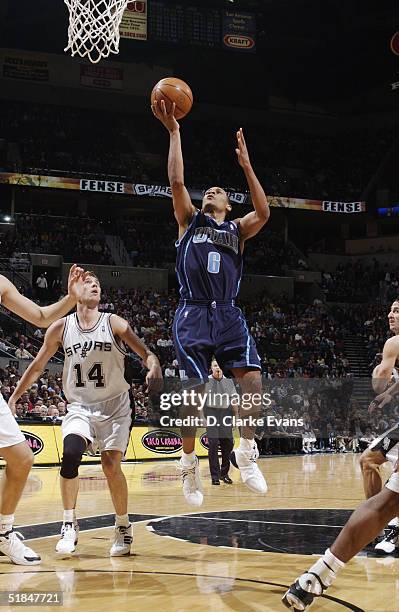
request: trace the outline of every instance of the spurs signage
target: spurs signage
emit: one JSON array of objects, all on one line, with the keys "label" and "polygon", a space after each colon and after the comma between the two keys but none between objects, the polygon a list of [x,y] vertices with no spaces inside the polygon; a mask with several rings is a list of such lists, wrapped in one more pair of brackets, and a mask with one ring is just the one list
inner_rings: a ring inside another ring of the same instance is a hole
[{"label": "spurs signage", "polygon": [[[107,194],[114,194],[130,196],[172,198],[170,186],[160,185],[138,184],[112,180],[103,180],[84,178],[66,177],[0,172],[0,184],[6,184],[24,187],[38,187],[88,191]],[[366,202],[349,202],[327,201],[272,195],[268,195],[268,200],[271,207],[291,209],[298,209],[342,213],[358,213],[366,211]],[[248,193],[232,191],[227,190],[227,194],[232,204],[247,204],[250,200]],[[204,190],[187,188],[193,202],[202,202]]]}]

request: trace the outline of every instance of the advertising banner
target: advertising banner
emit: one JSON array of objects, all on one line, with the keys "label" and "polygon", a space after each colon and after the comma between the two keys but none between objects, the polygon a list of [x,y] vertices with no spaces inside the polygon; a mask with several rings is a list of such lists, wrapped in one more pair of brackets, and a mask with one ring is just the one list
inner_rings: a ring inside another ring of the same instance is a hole
[{"label": "advertising banner", "polygon": [[143,0],[141,1],[130,1],[127,6],[121,21],[120,30],[119,29],[121,38],[125,38],[139,40],[147,40],[147,0]]},{"label": "advertising banner", "polygon": [[85,87],[112,90],[123,90],[123,69],[119,68],[101,67],[103,66],[80,64],[80,84]]},{"label": "advertising banner", "polygon": [[[171,430],[164,428],[157,429],[156,427],[133,427],[131,434],[131,439],[134,451],[135,458],[139,460],[148,459],[157,459],[180,458],[182,449],[182,440],[179,429]],[[206,457],[208,453],[207,447],[200,442],[203,438],[204,430],[198,430],[197,435],[195,449],[196,456]]]},{"label": "advertising banner", "polygon": [[[26,187],[39,187],[68,189],[108,194],[123,194],[131,196],[148,197],[172,197],[170,186],[126,183],[119,181],[100,180],[50,176],[33,175],[18,173],[0,173],[0,183]],[[322,212],[347,213],[361,213],[366,211],[366,203],[361,201],[355,202],[325,201],[321,200],[274,196],[267,196],[270,206],[278,208],[310,210]],[[248,193],[233,192],[227,191],[230,201],[234,204],[246,204],[249,200]],[[195,202],[201,202],[204,191],[188,188],[191,199]]]},{"label": "advertising banner", "polygon": [[5,78],[43,82],[49,81],[49,69],[47,59],[42,59],[31,54],[25,54],[21,52],[17,53],[8,53],[5,55],[3,60],[2,75]]},{"label": "advertising banner", "polygon": [[239,11],[229,10],[225,10],[223,17],[223,42],[224,48],[231,50],[246,52],[255,52],[256,46],[256,19],[254,14]]},{"label": "advertising banner", "polygon": [[55,437],[55,428],[52,424],[46,425],[29,425],[21,424],[21,430],[25,437],[35,457],[34,461],[35,465],[48,464],[60,464],[61,456],[58,451],[58,448]]}]

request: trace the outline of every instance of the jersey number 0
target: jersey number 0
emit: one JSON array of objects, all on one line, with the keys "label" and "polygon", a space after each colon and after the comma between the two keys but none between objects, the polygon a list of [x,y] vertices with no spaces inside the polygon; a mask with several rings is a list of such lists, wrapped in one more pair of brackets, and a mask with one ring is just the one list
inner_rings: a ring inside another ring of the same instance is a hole
[{"label": "jersey number 0", "polygon": [[[90,381],[95,383],[95,388],[105,388],[105,378],[102,369],[102,363],[95,363],[90,369],[87,374],[87,379]],[[86,383],[83,379],[82,368],[80,363],[78,363],[73,366],[76,373],[75,387],[82,388],[86,386]]]}]

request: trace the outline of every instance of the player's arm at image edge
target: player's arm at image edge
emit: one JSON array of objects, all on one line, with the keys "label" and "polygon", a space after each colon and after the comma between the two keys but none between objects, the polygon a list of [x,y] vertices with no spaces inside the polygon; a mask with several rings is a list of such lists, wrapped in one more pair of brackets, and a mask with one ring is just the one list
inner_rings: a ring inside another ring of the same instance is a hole
[{"label": "player's arm at image edge", "polygon": [[387,340],[384,346],[382,360],[380,364],[375,367],[372,376],[372,384],[373,388],[376,393],[383,393],[386,389],[392,374],[392,371],[395,365],[396,359],[399,354],[399,336],[395,336]]},{"label": "player's arm at image edge", "polygon": [[[42,307],[37,304],[20,293],[16,287],[5,277],[0,274],[0,292],[3,305],[11,311],[27,321],[38,327],[47,328],[55,321],[66,315],[76,304],[76,297],[73,297],[70,293],[56,303]],[[76,285],[81,269],[76,266],[72,266],[70,272],[68,282],[68,291]]]},{"label": "player's arm at image edge", "polygon": [[44,338],[43,344],[34,360],[25,371],[20,380],[10,399],[16,402],[31,385],[37,380],[44,370],[49,360],[54,356],[62,342],[62,336],[66,319],[62,319],[53,323],[48,329]]}]

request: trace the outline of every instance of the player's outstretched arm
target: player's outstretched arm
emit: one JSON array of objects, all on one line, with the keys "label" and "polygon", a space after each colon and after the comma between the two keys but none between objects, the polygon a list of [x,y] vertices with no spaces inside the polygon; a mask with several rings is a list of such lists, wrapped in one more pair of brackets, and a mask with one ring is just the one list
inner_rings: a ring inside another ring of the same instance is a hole
[{"label": "player's outstretched arm", "polygon": [[119,338],[137,354],[141,357],[145,366],[149,371],[146,376],[146,380],[150,391],[155,392],[161,388],[162,374],[161,366],[157,357],[140,339],[134,332],[127,321],[117,315],[111,315],[110,321],[113,334]]},{"label": "player's outstretched arm", "polygon": [[15,407],[16,403],[27,389],[37,380],[44,370],[48,362],[54,355],[61,344],[65,320],[61,319],[52,324],[47,331],[41,348],[39,352],[22,376],[16,388],[10,398],[8,403],[11,410],[15,415]]},{"label": "player's outstretched arm", "polygon": [[253,205],[255,210],[236,221],[239,224],[241,240],[245,240],[252,237],[257,234],[260,230],[267,222],[270,216],[270,210],[266,195],[252,167],[242,128],[236,133],[237,141],[237,146],[236,150],[238,161],[244,172],[250,192]]},{"label": "player's outstretched arm", "polygon": [[394,336],[386,341],[383,351],[382,360],[380,364],[375,367],[372,376],[372,385],[375,392],[379,394],[385,392],[389,381],[392,375],[392,371],[395,365],[396,360],[399,355],[399,336]]},{"label": "player's outstretched arm", "polygon": [[64,316],[76,305],[78,284],[84,273],[83,269],[75,265],[70,268],[68,283],[68,295],[52,305],[41,307],[21,294],[13,284],[4,276],[0,276],[0,289],[2,304],[11,311],[38,327],[45,328],[49,327],[53,322]]},{"label": "player's outstretched arm", "polygon": [[395,395],[399,394],[399,380],[385,390],[383,393],[381,393],[374,398],[370,404],[368,410],[370,414],[377,408],[382,409],[385,405],[390,403]]},{"label": "player's outstretched arm", "polygon": [[156,100],[151,108],[156,118],[160,120],[169,132],[170,140],[168,162],[168,176],[170,185],[172,190],[174,213],[180,229],[179,237],[183,233],[189,224],[196,210],[192,203],[188,192],[184,184],[184,166],[181,143],[180,130],[179,124],[174,116],[175,106],[174,102],[170,113],[167,112],[164,100],[162,100],[159,106]]}]

